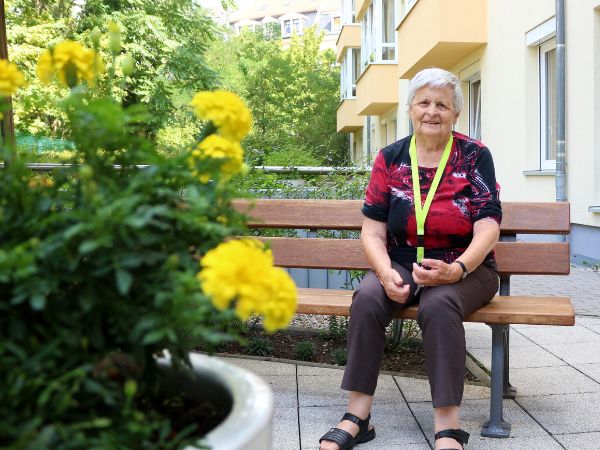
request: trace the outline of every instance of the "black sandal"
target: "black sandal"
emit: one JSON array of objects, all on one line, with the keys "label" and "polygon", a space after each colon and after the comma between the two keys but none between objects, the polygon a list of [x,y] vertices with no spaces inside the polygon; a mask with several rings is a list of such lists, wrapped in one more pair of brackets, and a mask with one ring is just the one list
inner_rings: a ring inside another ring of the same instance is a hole
[{"label": "black sandal", "polygon": [[[447,429],[439,432],[435,434],[435,440],[442,438],[451,438],[455,440],[460,443],[464,450],[464,444],[468,443],[470,435],[466,432],[460,429]],[[441,449],[444,450],[452,450],[450,449]]]},{"label": "black sandal", "polygon": [[336,443],[340,446],[340,450],[347,450],[352,449],[355,445],[371,441],[375,438],[375,432],[374,428],[369,429],[369,421],[372,415],[370,415],[364,420],[350,413],[345,413],[341,421],[346,420],[353,422],[359,426],[359,431],[355,437],[346,431],[338,428],[332,428],[324,435],[320,438],[319,443],[325,440],[331,441]]}]

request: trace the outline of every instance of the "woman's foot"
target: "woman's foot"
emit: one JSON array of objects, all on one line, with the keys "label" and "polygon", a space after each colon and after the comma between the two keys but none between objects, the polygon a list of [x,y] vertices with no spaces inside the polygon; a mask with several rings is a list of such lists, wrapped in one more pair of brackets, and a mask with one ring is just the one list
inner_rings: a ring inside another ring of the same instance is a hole
[{"label": "woman's foot", "polygon": [[[346,431],[354,437],[358,434],[359,430],[359,426],[356,424],[348,420],[343,420],[335,427],[337,428]],[[336,442],[324,440],[320,444],[320,450],[339,450],[340,446]],[[374,428],[370,424],[369,429]]]},{"label": "woman's foot", "polygon": [[460,443],[455,440],[451,438],[441,438],[435,441],[435,450],[458,449],[463,449],[463,447]]},{"label": "woman's foot", "polygon": [[366,419],[360,419],[359,417],[347,412],[340,423],[325,434],[321,439],[320,446],[320,450],[345,450],[353,447],[357,444],[370,441],[375,438],[375,434],[374,427],[369,424],[370,413]]}]

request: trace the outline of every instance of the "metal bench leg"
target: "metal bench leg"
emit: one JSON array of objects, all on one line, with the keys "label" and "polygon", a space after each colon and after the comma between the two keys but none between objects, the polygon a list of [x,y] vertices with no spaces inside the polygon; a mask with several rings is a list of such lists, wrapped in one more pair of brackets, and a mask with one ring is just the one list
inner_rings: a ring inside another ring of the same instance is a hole
[{"label": "metal bench leg", "polygon": [[510,434],[511,425],[503,420],[503,393],[504,363],[505,359],[504,350],[504,336],[508,325],[490,325],[492,329],[492,363],[491,386],[490,411],[490,420],[484,423],[481,430],[481,436],[499,438],[508,438]]},{"label": "metal bench leg", "polygon": [[503,398],[508,399],[515,399],[517,391],[515,387],[510,384],[509,377],[510,366],[509,365],[509,350],[510,332],[510,328],[508,325],[504,334],[503,346],[504,344],[504,366],[503,389]]}]

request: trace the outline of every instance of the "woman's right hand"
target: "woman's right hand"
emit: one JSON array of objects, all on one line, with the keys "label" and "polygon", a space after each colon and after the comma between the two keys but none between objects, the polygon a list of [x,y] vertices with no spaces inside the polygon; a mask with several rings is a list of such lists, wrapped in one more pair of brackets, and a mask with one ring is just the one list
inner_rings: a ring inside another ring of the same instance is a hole
[{"label": "woman's right hand", "polygon": [[388,297],[395,302],[402,304],[406,303],[408,299],[410,291],[410,285],[404,283],[402,278],[398,272],[391,267],[390,267],[376,274],[384,289]]}]

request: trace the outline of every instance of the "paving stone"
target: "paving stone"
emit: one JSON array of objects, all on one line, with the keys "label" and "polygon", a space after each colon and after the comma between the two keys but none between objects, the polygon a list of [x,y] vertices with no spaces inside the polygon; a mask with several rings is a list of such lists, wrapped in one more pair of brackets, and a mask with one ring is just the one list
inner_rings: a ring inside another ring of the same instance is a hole
[{"label": "paving stone", "polygon": [[296,366],[293,364],[282,363],[260,360],[248,359],[236,357],[220,357],[223,361],[230,363],[248,370],[259,376],[275,375],[280,376],[295,376],[296,372]]},{"label": "paving stone", "polygon": [[[490,327],[484,324],[475,324],[465,323],[465,335],[467,348],[491,348],[492,340],[492,333]],[[536,344],[529,339],[516,332],[512,332],[510,335],[510,342],[511,348],[520,347],[526,347],[535,346]],[[473,327],[473,325],[480,325],[480,327]]]},{"label": "paving stone", "polygon": [[600,432],[593,432],[591,433],[563,434],[556,435],[554,436],[566,449],[571,450],[589,450],[590,448],[594,448],[598,446],[597,444],[600,440]]},{"label": "paving stone", "polygon": [[[563,326],[513,325],[512,327],[516,332],[530,339],[535,343],[542,345],[567,342],[574,343],[596,341],[600,343],[600,336],[592,331],[580,325],[576,325],[572,326]],[[511,332],[511,340],[513,335]]]},{"label": "paving stone", "polygon": [[[584,432],[600,432],[600,410],[598,406],[600,402],[600,392],[591,393],[560,395],[546,395],[540,396],[518,397],[516,401],[546,429],[553,434],[560,434]],[[595,441],[593,446],[587,448],[597,448]]]},{"label": "paving stone", "polygon": [[299,428],[297,408],[281,407],[275,402],[274,418],[273,425],[273,438],[272,449],[299,450],[300,448]]},{"label": "paving stone", "polygon": [[600,363],[593,363],[589,364],[579,364],[572,366],[574,367],[582,372],[599,383],[600,383]]},{"label": "paving stone", "polygon": [[559,366],[548,368],[520,368],[511,369],[510,374],[510,383],[517,388],[518,399],[527,396],[565,394],[575,394],[589,392],[600,392],[600,383],[595,382],[572,367],[566,366]]},{"label": "paving stone", "polygon": [[[503,414],[504,420],[512,424],[511,433],[511,438],[536,437],[545,437],[549,434],[520,407],[513,400],[504,400]],[[474,437],[479,436],[482,424],[489,419],[489,400],[479,399],[472,400],[464,400],[461,406],[461,427],[468,432]],[[409,402],[409,405],[415,415],[417,420],[422,427],[428,439],[433,439],[433,411],[431,402]],[[502,439],[481,438],[484,440],[493,443]],[[469,442],[469,449],[473,448]]]},{"label": "paving stone", "polygon": [[[509,368],[545,367],[566,365],[566,363],[538,345],[522,347],[513,347],[511,342],[509,354],[510,359]],[[491,347],[487,348],[468,348],[468,352],[479,362],[491,371],[491,359],[492,351]]]},{"label": "paving stone", "polygon": [[[407,402],[431,402],[431,396],[429,382],[426,380],[406,377],[394,376],[394,378],[398,384],[403,395]],[[463,397],[465,400],[469,399],[484,399],[489,398],[490,392],[489,387],[469,384],[465,384]]]},{"label": "paving stone", "polygon": [[478,434],[470,438],[468,445],[469,450],[530,450],[534,448],[545,449],[543,450],[563,449],[563,447],[550,436],[524,437],[517,438],[511,437],[507,439],[502,439],[486,438],[482,437]]},{"label": "paving stone", "polygon": [[547,350],[564,361],[568,364],[572,365],[594,363],[600,363],[600,340],[595,341],[574,343],[567,341],[560,344],[548,344],[544,346]]},{"label": "paving stone", "polygon": [[[303,375],[298,375],[298,387],[299,405],[302,407],[319,406],[345,406],[347,403],[348,393],[340,388],[343,372],[335,369],[322,369],[322,376],[317,377],[313,375],[309,376]],[[402,400],[400,392],[391,375],[380,375],[376,391],[374,397],[374,402],[385,403],[394,403]]]},{"label": "paving stone", "polygon": [[[379,403],[374,401],[372,411],[372,422],[376,431],[376,437],[374,441],[362,445],[357,448],[393,448],[398,445],[405,449],[410,444],[417,444],[417,449],[427,445],[423,435],[407,406],[404,402],[386,403]],[[344,407],[334,406],[324,407],[300,407],[300,428],[301,444],[303,449],[318,449],[318,439],[327,431],[338,423],[345,411]]]}]

